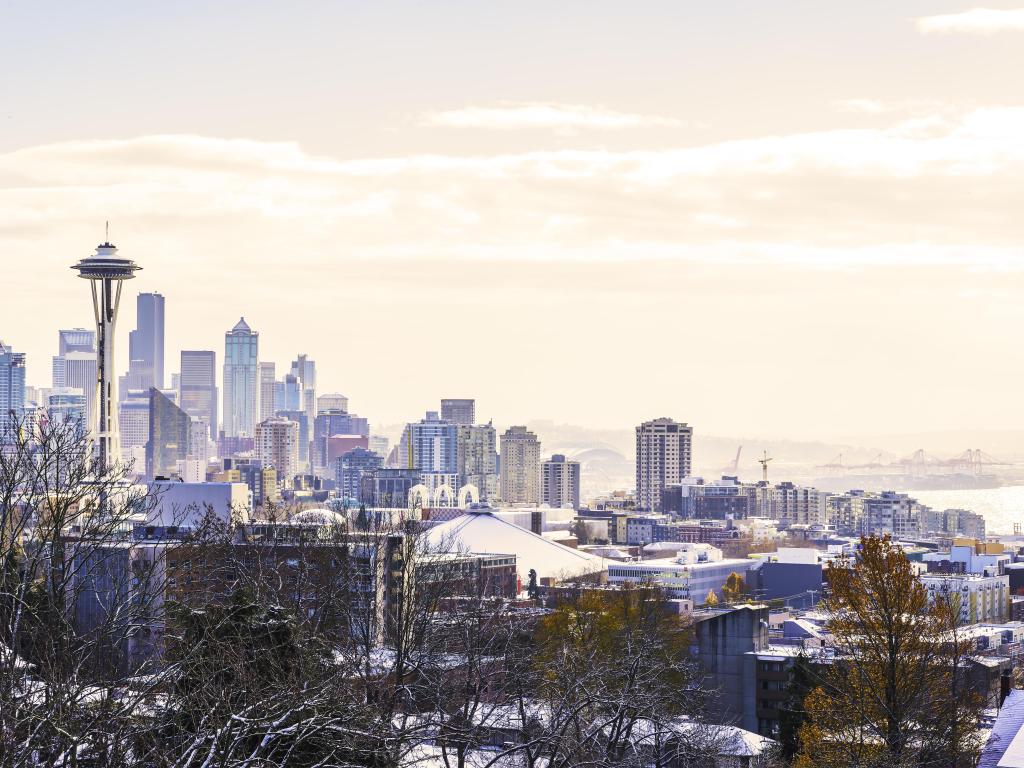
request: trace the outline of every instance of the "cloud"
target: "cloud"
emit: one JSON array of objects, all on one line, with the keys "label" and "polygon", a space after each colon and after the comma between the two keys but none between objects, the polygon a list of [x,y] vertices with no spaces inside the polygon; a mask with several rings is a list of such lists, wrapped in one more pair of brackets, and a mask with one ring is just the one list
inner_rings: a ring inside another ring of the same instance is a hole
[{"label": "cloud", "polygon": [[[485,155],[420,155],[344,160],[310,154],[296,143],[176,135],[42,145],[0,155],[0,249],[23,253],[36,235],[66,231],[105,219],[149,233],[168,248],[183,237],[218,243],[256,263],[276,263],[285,251],[292,266],[333,263],[347,259],[613,261],[642,259],[815,264],[830,267],[863,264],[953,264],[1024,270],[1024,223],[1018,215],[1024,203],[1024,109],[1006,107],[895,121],[885,126],[768,136],[687,147],[633,150],[553,150]],[[182,264],[218,270],[205,252],[175,254]]]},{"label": "cloud", "polygon": [[471,106],[449,111],[429,112],[421,117],[420,124],[437,127],[489,129],[498,130],[545,129],[560,131],[598,130],[615,130],[646,127],[672,127],[682,125],[681,121],[666,117],[618,112],[599,107],[579,105],[544,103],[505,103],[498,106],[489,107]]},{"label": "cloud", "polygon": [[949,34],[954,33],[977,34],[992,34],[1003,31],[1024,31],[1024,9],[1008,9],[1002,10],[982,8],[976,8],[960,13],[922,17],[917,20],[918,29],[924,34]]}]

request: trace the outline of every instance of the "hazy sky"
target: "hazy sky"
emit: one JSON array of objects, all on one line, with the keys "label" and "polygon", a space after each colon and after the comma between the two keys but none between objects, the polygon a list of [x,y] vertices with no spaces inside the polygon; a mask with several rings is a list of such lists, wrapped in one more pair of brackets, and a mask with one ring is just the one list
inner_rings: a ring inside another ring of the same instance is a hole
[{"label": "hazy sky", "polygon": [[144,267],[122,308],[120,357],[125,367],[136,290],[159,290],[167,297],[168,371],[176,371],[179,348],[217,349],[240,314],[261,334],[261,356],[283,367],[300,351],[317,360],[320,391],[343,391],[354,409],[379,424],[418,418],[442,396],[476,396],[479,414],[502,425],[537,418],[614,428],[666,414],[708,433],[830,439],[848,435],[967,428],[1022,428],[1024,288],[1024,2],[969,4],[936,0],[641,2],[247,2],[0,3],[0,248],[3,258],[0,339],[29,354],[29,383],[46,386],[58,328],[91,323],[87,289],[68,267],[94,248],[110,218],[112,241]]}]

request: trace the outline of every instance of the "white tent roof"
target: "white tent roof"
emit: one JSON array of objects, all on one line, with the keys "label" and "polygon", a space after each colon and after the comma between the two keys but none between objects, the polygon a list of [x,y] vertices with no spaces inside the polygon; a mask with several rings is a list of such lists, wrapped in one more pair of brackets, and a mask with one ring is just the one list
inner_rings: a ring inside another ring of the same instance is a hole
[{"label": "white tent roof", "polygon": [[517,558],[517,569],[521,575],[532,569],[536,569],[539,578],[565,579],[602,571],[605,567],[603,559],[559,544],[484,511],[471,510],[466,514],[431,528],[427,534],[430,545],[449,547],[453,550],[475,553],[514,554]]}]

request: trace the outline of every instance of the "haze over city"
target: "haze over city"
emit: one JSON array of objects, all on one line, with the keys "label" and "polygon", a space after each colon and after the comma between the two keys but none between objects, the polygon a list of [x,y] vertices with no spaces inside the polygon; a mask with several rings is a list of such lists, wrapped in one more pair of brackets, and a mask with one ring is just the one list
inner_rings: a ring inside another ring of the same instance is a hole
[{"label": "haze over city", "polygon": [[[1018,387],[1024,365],[1011,340],[1024,319],[1020,173],[1024,164],[1024,110],[1016,80],[1024,57],[1022,12],[1011,3],[991,3],[985,12],[953,2],[654,3],[639,15],[622,3],[451,3],[241,4],[146,6],[128,3],[4,4],[5,45],[0,53],[0,241],[6,267],[0,328],[14,329],[29,362],[28,380],[45,383],[56,328],[90,325],[91,307],[67,267],[102,240],[104,220],[123,253],[145,265],[131,288],[167,296],[168,360],[184,349],[213,348],[241,314],[261,333],[261,358],[285,360],[302,351],[316,359],[320,376],[383,424],[404,422],[446,395],[470,393],[485,416],[505,424],[537,419],[619,430],[665,412],[697,424],[701,433],[833,441],[910,433],[1024,429]],[[131,326],[130,309],[118,331],[120,344]]]}]

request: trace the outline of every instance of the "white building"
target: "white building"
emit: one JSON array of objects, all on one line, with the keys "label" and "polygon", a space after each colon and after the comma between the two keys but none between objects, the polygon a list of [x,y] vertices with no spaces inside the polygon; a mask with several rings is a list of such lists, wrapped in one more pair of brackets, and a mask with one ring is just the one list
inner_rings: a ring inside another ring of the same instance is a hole
[{"label": "white building", "polygon": [[248,486],[244,483],[198,483],[171,481],[156,481],[149,484],[150,496],[154,501],[154,505],[147,519],[149,525],[166,527],[195,528],[209,513],[223,521],[236,520],[247,523],[250,515],[250,498]]},{"label": "white building", "polygon": [[659,512],[662,508],[662,491],[667,484],[678,483],[691,474],[692,454],[692,427],[668,418],[659,418],[636,426],[636,503],[638,509]]},{"label": "white building", "polygon": [[958,606],[961,624],[992,623],[1000,623],[1008,621],[1010,593],[1008,576],[986,576],[970,574],[942,574],[930,573],[921,576],[921,581],[927,590],[931,601],[949,598]]},{"label": "white building", "polygon": [[292,488],[293,479],[299,468],[299,424],[281,417],[274,417],[258,424],[256,428],[256,453],[264,468],[273,467],[277,473],[278,483],[281,488]]},{"label": "white building", "polygon": [[567,508],[578,509],[580,505],[580,462],[568,460],[563,454],[555,454],[548,460],[543,462],[541,466],[541,503],[557,508]]},{"label": "white building", "polygon": [[511,426],[501,436],[500,459],[500,493],[502,502],[508,504],[540,504],[540,443],[536,435],[524,426]]},{"label": "white building", "polygon": [[721,550],[708,544],[698,543],[679,543],[675,557],[624,563],[609,563],[608,568],[608,584],[637,584],[650,583],[662,587],[673,597],[690,599],[702,604],[711,590],[718,598],[722,598],[722,587],[734,571],[746,579],[753,562],[745,559],[724,559]]}]

